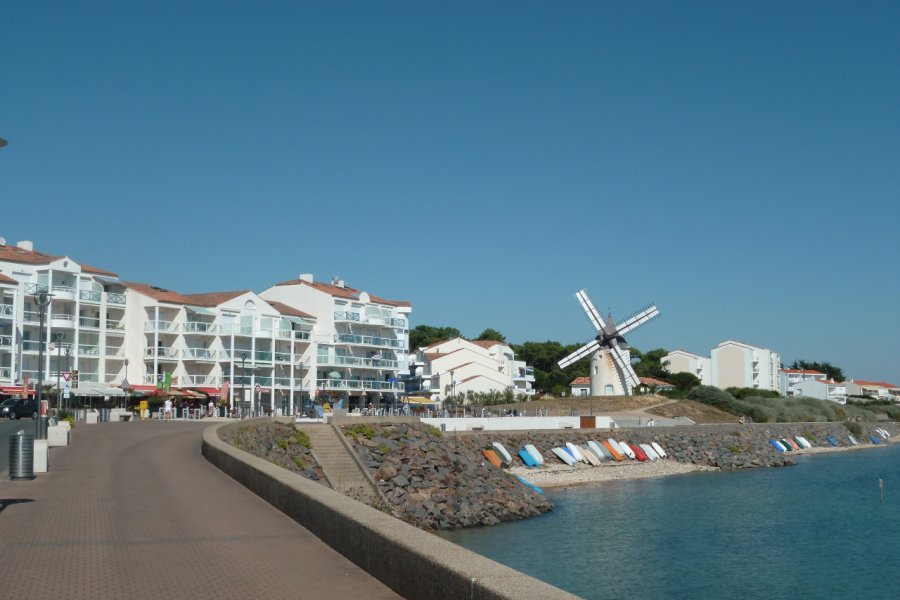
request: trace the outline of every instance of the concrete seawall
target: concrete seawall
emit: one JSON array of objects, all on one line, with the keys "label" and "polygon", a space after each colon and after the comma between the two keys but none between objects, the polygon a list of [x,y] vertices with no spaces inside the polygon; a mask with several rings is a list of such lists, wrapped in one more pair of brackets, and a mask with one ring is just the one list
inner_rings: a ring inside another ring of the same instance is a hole
[{"label": "concrete seawall", "polygon": [[572,599],[576,596],[455,545],[379,511],[233,447],[218,438],[222,429],[252,425],[253,421],[211,425],[203,433],[202,453],[211,463],[309,530],[336,550],[407,599],[538,600]]}]

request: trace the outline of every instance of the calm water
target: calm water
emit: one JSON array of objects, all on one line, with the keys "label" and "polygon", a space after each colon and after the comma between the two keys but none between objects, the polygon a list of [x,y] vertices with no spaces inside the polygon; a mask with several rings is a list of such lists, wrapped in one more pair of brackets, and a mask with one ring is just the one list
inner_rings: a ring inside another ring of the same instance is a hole
[{"label": "calm water", "polygon": [[[616,482],[548,493],[558,508],[548,515],[521,522],[444,535],[451,541],[586,598],[859,598],[894,598],[900,596],[900,447],[801,457],[796,467],[723,473],[707,473],[639,481]],[[879,502],[878,478],[885,481],[885,504]]]}]

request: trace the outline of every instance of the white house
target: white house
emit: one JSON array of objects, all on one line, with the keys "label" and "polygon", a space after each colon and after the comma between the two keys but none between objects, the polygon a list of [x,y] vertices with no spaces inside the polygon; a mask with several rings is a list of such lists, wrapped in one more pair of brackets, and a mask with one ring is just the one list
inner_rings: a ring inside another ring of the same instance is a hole
[{"label": "white house", "polygon": [[879,399],[885,399],[895,401],[900,401],[900,387],[890,383],[855,379],[850,378],[844,384],[847,389],[847,394],[851,396],[868,396]]},{"label": "white house", "polygon": [[571,396],[588,396],[590,393],[590,384],[591,380],[590,377],[578,377],[569,383]]},{"label": "white house", "polygon": [[795,383],[791,388],[791,395],[809,397],[836,402],[840,404],[845,404],[847,400],[847,388],[843,383],[821,378],[810,378]]},{"label": "white house", "polygon": [[410,392],[430,395],[432,399],[439,400],[474,393],[504,392],[509,390],[517,394],[532,395],[533,370],[522,361],[517,361],[509,345],[495,341],[473,341],[457,338],[436,343],[418,351],[413,362],[417,374],[410,380],[413,386]]},{"label": "white house", "polygon": [[793,388],[796,384],[810,380],[824,380],[827,378],[826,374],[815,370],[803,369],[781,369],[779,373],[780,391],[782,395],[794,395]]},{"label": "white house", "polygon": [[661,361],[662,365],[671,373],[687,372],[697,376],[700,380],[702,385],[712,385],[710,358],[701,356],[682,350],[675,350],[670,352]]}]

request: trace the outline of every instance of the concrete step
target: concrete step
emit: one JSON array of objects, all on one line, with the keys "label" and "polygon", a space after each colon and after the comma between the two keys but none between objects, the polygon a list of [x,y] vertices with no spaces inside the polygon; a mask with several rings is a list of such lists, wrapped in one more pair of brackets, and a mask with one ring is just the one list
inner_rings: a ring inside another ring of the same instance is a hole
[{"label": "concrete step", "polygon": [[335,490],[368,503],[378,497],[377,491],[365,475],[348,449],[339,438],[339,433],[329,424],[303,426],[303,430],[309,435],[312,446],[312,453],[323,470],[326,477],[331,485]]}]

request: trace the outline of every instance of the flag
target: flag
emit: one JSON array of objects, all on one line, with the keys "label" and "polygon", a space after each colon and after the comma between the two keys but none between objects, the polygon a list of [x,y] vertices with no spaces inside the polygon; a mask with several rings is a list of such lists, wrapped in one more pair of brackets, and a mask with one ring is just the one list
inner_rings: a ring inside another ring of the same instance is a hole
[{"label": "flag", "polygon": [[224,401],[228,399],[229,387],[229,383],[226,379],[222,385],[220,389],[220,399]]},{"label": "flag", "polygon": [[29,391],[30,379],[28,373],[24,374],[23,383],[23,390],[26,395],[27,395],[28,391]]}]

